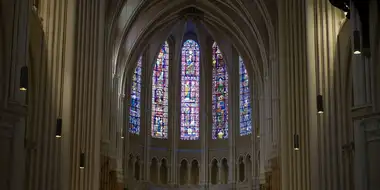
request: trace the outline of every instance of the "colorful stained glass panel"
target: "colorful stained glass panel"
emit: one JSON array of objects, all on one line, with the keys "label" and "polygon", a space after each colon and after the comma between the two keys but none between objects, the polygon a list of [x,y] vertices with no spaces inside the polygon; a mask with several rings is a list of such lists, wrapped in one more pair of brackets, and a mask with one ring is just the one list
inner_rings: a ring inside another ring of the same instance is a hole
[{"label": "colorful stained glass panel", "polygon": [[140,106],[141,84],[141,72],[142,58],[140,57],[139,59],[132,78],[131,100],[130,110],[129,125],[129,132],[135,134],[139,134],[140,132],[140,112],[141,108]]},{"label": "colorful stained glass panel", "polygon": [[153,69],[152,84],[152,137],[155,138],[168,139],[168,88],[169,82],[168,78],[169,72],[169,47],[166,41],[162,46],[159,52]]},{"label": "colorful stained glass panel", "polygon": [[243,60],[239,55],[239,61],[240,73],[239,71],[240,79],[240,134],[241,136],[248,135],[252,133],[252,128],[251,105],[250,101],[249,80],[247,72]]},{"label": "colorful stained glass panel", "polygon": [[224,139],[228,138],[228,74],[226,64],[224,61],[222,54],[217,44],[214,41],[213,48],[213,55],[212,59],[213,63],[213,83],[212,104],[213,116],[212,135],[212,139]]},{"label": "colorful stained glass panel", "polygon": [[188,40],[184,42],[182,49],[181,68],[181,129],[180,136],[181,140],[199,140],[199,73],[200,69],[199,63],[200,53],[199,46],[197,42],[193,40]]}]

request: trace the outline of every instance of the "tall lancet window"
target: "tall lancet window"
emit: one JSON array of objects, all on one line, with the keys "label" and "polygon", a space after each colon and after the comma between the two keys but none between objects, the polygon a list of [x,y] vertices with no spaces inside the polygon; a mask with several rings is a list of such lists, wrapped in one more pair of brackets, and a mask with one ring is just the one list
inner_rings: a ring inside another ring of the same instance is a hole
[{"label": "tall lancet window", "polygon": [[249,81],[248,75],[242,58],[239,55],[239,65],[240,69],[239,73],[240,77],[240,134],[241,136],[248,135],[252,133],[252,128],[251,105],[250,100]]},{"label": "tall lancet window", "polygon": [[168,139],[168,88],[169,82],[168,78],[169,72],[169,47],[166,41],[161,47],[159,52],[153,69],[152,84],[152,137],[155,138]]},{"label": "tall lancet window", "polygon": [[224,61],[223,56],[216,42],[214,42],[213,47],[213,55],[212,59],[213,69],[213,78],[212,101],[213,116],[212,135],[212,139],[224,139],[228,138],[228,74],[226,65]]},{"label": "tall lancet window", "polygon": [[130,117],[129,121],[130,125],[129,128],[129,132],[135,134],[139,134],[140,132],[140,105],[141,83],[141,73],[142,57],[140,56],[132,78],[131,100],[130,111]]},{"label": "tall lancet window", "polygon": [[181,137],[180,135],[181,140],[199,140],[199,85],[200,73],[199,65],[200,53],[199,46],[197,42],[193,40],[188,40],[184,42],[182,49],[181,68]]}]

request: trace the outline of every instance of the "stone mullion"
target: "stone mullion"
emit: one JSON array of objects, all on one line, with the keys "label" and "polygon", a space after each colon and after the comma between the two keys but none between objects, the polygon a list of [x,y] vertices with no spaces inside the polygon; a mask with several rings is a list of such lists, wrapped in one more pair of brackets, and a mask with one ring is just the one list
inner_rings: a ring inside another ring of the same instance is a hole
[{"label": "stone mullion", "polygon": [[[169,165],[174,165],[174,163],[173,162],[176,150],[174,145],[177,140],[178,136],[176,135],[178,130],[178,125],[176,125],[176,120],[177,116],[176,113],[177,99],[176,92],[178,83],[177,76],[176,76],[179,72],[177,71],[178,67],[178,61],[177,59],[179,51],[176,49],[177,45],[178,44],[175,44],[171,41],[169,41],[169,91],[168,96],[169,100],[168,127],[168,138],[170,142],[172,142],[170,145],[170,163],[166,163]],[[168,184],[171,184],[173,180],[172,177],[172,172],[170,172],[171,168],[167,168],[167,170],[170,174],[171,175],[167,175]]]},{"label": "stone mullion", "polygon": [[208,165],[209,151],[208,142],[211,138],[211,134],[209,128],[209,124],[212,118],[210,109],[212,102],[210,101],[212,85],[212,75],[207,75],[207,73],[212,73],[212,66],[211,62],[212,52],[212,42],[205,39],[201,37],[200,45],[204,47],[200,49],[201,51],[201,60],[200,67],[201,65],[200,76],[200,133],[201,147],[203,151],[201,153],[201,164],[207,167],[201,167],[200,184],[206,188],[209,182],[210,178],[208,174],[210,170],[209,171]]},{"label": "stone mullion", "polygon": [[[141,126],[143,126],[143,130],[145,130],[140,134],[145,136],[143,137],[144,141],[144,155],[143,157],[144,163],[149,163],[150,159],[151,134],[151,125],[152,103],[152,78],[153,68],[149,58],[151,57],[149,53],[149,51],[146,51],[143,56],[142,61],[142,66],[147,69],[143,72],[146,76],[142,76],[142,84],[146,84],[142,87],[142,92],[141,96],[142,96],[141,102],[143,102],[143,106],[141,106],[145,109],[140,112],[144,114],[140,117],[145,119],[144,120]],[[149,164],[144,164],[144,168],[143,170],[144,180],[149,180]]]},{"label": "stone mullion", "polygon": [[170,174],[170,182],[172,186],[179,184],[178,175],[177,176],[178,170],[178,143],[180,139],[180,132],[181,123],[180,119],[181,115],[181,106],[180,108],[181,102],[181,51],[182,47],[181,40],[176,40],[174,45],[170,52],[174,52],[172,61],[170,64],[171,73],[169,73],[172,79],[179,79],[175,80],[168,81],[175,83],[169,86],[169,90],[173,97],[171,100],[173,110],[171,115],[168,116],[172,118],[171,133],[172,131],[171,138],[172,136],[171,143],[172,141],[171,148],[171,158],[170,160],[172,165]]},{"label": "stone mullion", "polygon": [[232,57],[230,66],[228,71],[229,71],[228,102],[229,100],[228,107],[228,112],[229,116],[228,121],[229,129],[228,127],[229,155],[229,172],[228,183],[231,188],[235,188],[237,183],[237,174],[235,173],[236,169],[236,140],[239,136],[239,122],[240,124],[239,115],[239,95],[240,91],[239,78],[239,58],[238,52],[234,49],[232,49]]}]

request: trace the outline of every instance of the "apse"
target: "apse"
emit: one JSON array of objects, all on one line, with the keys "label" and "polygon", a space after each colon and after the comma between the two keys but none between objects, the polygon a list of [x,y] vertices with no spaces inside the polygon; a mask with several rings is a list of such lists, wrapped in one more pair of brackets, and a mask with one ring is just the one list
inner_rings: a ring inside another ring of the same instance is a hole
[{"label": "apse", "polygon": [[[240,177],[235,180],[243,186],[248,184],[246,180],[241,180],[246,171],[250,171],[247,165],[241,164],[231,166],[228,146],[233,140],[237,145],[237,152],[244,154],[250,153],[251,145],[245,141],[250,141],[254,126],[252,121],[253,101],[252,80],[247,72],[245,60],[235,48],[233,43],[222,38],[216,33],[211,32],[206,25],[198,20],[194,14],[199,16],[199,12],[191,9],[191,13],[183,20],[174,25],[172,29],[165,35],[158,31],[152,36],[146,49],[138,54],[138,58],[130,78],[128,105],[126,116],[128,131],[129,155],[138,158],[134,154],[146,156],[150,163],[143,169],[139,164],[127,170],[135,170],[135,177],[129,179],[130,183],[140,182],[144,178],[136,178],[137,171],[139,176],[148,174],[148,181],[154,186],[168,186],[167,179],[172,175],[176,175],[175,179],[178,186],[190,186],[196,188],[200,185],[202,176],[207,175],[211,184],[217,188],[229,184],[229,168],[236,168]],[[203,159],[205,150],[208,152],[207,159]],[[148,146],[145,151],[141,153],[141,147]],[[207,167],[208,173],[202,173],[205,169],[201,167]]]}]

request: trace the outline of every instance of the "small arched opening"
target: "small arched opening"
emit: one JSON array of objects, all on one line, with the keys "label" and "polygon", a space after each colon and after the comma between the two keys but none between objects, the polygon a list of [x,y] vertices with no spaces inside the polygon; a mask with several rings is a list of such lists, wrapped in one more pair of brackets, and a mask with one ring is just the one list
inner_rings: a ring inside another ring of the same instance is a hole
[{"label": "small arched opening", "polygon": [[248,155],[246,157],[246,176],[248,180],[249,183],[253,182],[252,181],[252,164],[251,157],[252,156]]},{"label": "small arched opening", "polygon": [[211,171],[211,184],[217,184],[218,182],[218,162],[215,158],[212,162]]},{"label": "small arched opening", "polygon": [[193,160],[191,164],[191,184],[197,185],[198,183],[199,185],[199,165],[197,160]]},{"label": "small arched opening", "polygon": [[133,178],[134,173],[133,168],[133,160],[134,158],[132,154],[129,155],[128,166],[128,173],[127,171],[128,175],[129,178]]},{"label": "small arched opening", "polygon": [[155,184],[159,183],[158,182],[158,161],[155,157],[151,160],[150,171],[150,181]]},{"label": "small arched opening", "polygon": [[188,170],[187,166],[188,164],[187,160],[183,159],[181,162],[180,169],[180,185],[184,185],[187,184],[188,174]]},{"label": "small arched opening", "polygon": [[135,165],[134,176],[137,181],[141,180],[140,179],[140,161],[139,157],[136,157]]},{"label": "small arched opening", "polygon": [[239,182],[243,182],[245,179],[245,166],[243,157],[239,157]]},{"label": "small arched opening", "polygon": [[222,174],[221,179],[222,177],[221,182],[222,184],[226,184],[228,183],[228,179],[229,171],[228,173],[229,168],[227,159],[225,158],[223,159],[222,160]]},{"label": "small arched opening", "polygon": [[167,163],[166,159],[162,159],[161,161],[160,172],[160,178],[161,184],[167,184],[168,182],[168,174]]}]

